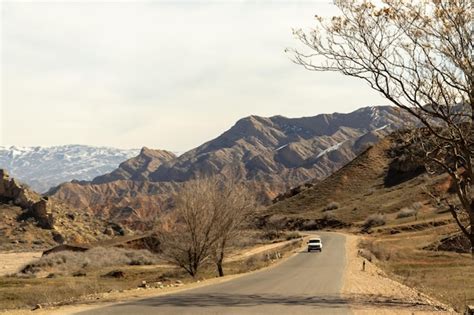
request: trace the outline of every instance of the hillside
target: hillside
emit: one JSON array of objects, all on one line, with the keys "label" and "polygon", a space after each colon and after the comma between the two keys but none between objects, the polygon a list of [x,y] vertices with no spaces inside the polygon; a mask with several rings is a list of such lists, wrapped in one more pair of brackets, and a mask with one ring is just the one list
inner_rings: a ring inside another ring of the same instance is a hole
[{"label": "hillside", "polygon": [[8,175],[4,170],[0,170],[0,250],[29,250],[33,249],[40,250],[62,243],[85,243],[107,239],[121,232],[119,226],[109,223],[61,202],[47,198],[43,198],[38,194],[19,183]]},{"label": "hillside", "polygon": [[100,176],[94,178],[92,182],[94,184],[101,184],[121,180],[146,181],[150,174],[157,170],[164,163],[174,160],[176,157],[173,153],[163,150],[154,150],[144,147],[140,152],[138,156],[129,159],[120,164],[119,167],[110,173]]},{"label": "hillside", "polygon": [[392,278],[455,307],[458,312],[462,312],[466,305],[471,305],[474,301],[474,283],[465,279],[474,278],[474,271],[468,238],[462,235],[446,205],[437,203],[427,192],[445,193],[454,203],[458,198],[449,195],[451,183],[447,175],[439,174],[434,176],[426,174],[422,161],[419,157],[411,158],[407,151],[413,152],[416,147],[402,141],[398,134],[393,134],[367,150],[334,174],[320,182],[305,185],[284,194],[260,216],[258,222],[260,227],[265,230],[280,229],[340,229],[360,236],[362,240],[358,245],[358,252],[360,257],[379,266]]},{"label": "hillside", "polygon": [[[336,172],[322,181],[296,189],[294,193],[281,194],[268,209],[267,215],[280,216],[314,218],[321,218],[330,210],[331,215],[340,216],[347,223],[357,222],[365,219],[370,213],[393,213],[408,205],[418,202],[431,202],[425,190],[425,186],[434,186],[440,181],[445,181],[444,176],[431,178],[425,174],[422,159],[409,158],[405,151],[409,145],[401,140],[398,134],[392,134],[365,151],[352,161]],[[330,203],[337,203],[337,209],[327,209]]]},{"label": "hillside", "polygon": [[50,188],[72,180],[92,180],[93,178],[113,170],[122,162],[138,154],[140,150],[124,150],[106,147],[96,147],[80,145],[63,145],[65,146],[43,147],[16,147],[18,146],[4,147],[0,146],[0,168],[8,170],[13,177],[27,184],[40,193],[46,192]]},{"label": "hillside", "polygon": [[267,201],[293,186],[309,181],[323,179],[350,161],[369,146],[400,127],[406,120],[395,108],[387,106],[363,108],[347,114],[327,114],[301,118],[289,118],[278,116],[268,118],[253,116],[241,119],[227,131],[218,137],[174,159],[171,154],[158,150],[142,150],[138,156],[123,163],[113,172],[96,178],[90,182],[76,182],[64,184],[50,191],[49,195],[71,203],[74,207],[87,208],[96,213],[110,214],[119,213],[123,207],[131,207],[133,212],[142,212],[144,206],[147,206],[146,213],[159,212],[166,209],[166,201],[181,183],[199,176],[219,175],[225,177],[234,176],[249,183]]}]

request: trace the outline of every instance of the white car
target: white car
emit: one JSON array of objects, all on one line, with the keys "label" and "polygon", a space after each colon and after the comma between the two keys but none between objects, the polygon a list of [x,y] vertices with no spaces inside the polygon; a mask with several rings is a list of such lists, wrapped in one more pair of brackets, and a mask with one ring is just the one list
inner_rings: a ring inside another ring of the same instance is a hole
[{"label": "white car", "polygon": [[307,250],[309,252],[313,251],[311,250],[316,250],[321,252],[323,247],[322,242],[320,237],[313,237],[311,238],[310,238],[307,244],[308,245]]}]

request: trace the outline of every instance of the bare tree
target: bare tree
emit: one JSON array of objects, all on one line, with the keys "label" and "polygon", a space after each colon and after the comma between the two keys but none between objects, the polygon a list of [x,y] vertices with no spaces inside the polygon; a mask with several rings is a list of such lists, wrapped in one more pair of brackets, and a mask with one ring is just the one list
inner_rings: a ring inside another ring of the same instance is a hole
[{"label": "bare tree", "polygon": [[191,276],[195,277],[199,269],[204,263],[213,261],[216,265],[220,276],[224,275],[222,264],[229,245],[239,234],[244,222],[255,208],[255,199],[251,193],[234,180],[221,180],[216,177],[195,180],[185,184],[183,189],[179,191],[175,198],[175,206],[172,213],[162,222],[158,233],[160,241],[161,254],[164,259],[185,269]]},{"label": "bare tree", "polygon": [[238,184],[234,178],[228,180],[220,185],[214,185],[216,188],[212,196],[212,201],[217,211],[221,214],[216,225],[217,241],[213,248],[213,256],[219,276],[224,276],[223,265],[225,254],[229,246],[236,243],[251,215],[255,213],[256,205],[256,200],[254,194],[250,191],[242,184]]},{"label": "bare tree", "polygon": [[316,27],[308,33],[295,29],[295,35],[306,47],[306,51],[292,50],[293,61],[309,70],[337,72],[366,81],[370,87],[379,92],[392,103],[415,117],[424,128],[420,129],[419,144],[425,150],[428,170],[440,169],[449,175],[458,200],[456,204],[448,204],[460,230],[470,239],[472,255],[474,259],[474,205],[472,195],[473,136],[472,125],[474,116],[473,47],[473,33],[472,0],[425,0],[421,1],[395,0],[384,0],[378,5],[366,0],[337,0],[333,2],[340,10],[342,15],[326,19],[316,16]]},{"label": "bare tree", "polygon": [[162,223],[158,233],[162,252],[162,257],[166,260],[179,266],[186,270],[191,276],[195,277],[199,269],[209,258],[211,249],[217,241],[217,236],[215,232],[215,226],[220,214],[216,211],[217,209],[208,201],[213,190],[212,182],[207,180],[197,180],[186,183],[175,197],[175,206],[172,214]]}]

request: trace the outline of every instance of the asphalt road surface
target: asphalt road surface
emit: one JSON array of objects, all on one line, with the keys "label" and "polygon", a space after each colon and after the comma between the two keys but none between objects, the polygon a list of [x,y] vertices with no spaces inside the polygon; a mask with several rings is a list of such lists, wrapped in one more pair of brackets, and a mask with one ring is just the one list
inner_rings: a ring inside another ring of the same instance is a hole
[{"label": "asphalt road surface", "polygon": [[84,315],[111,314],[137,315],[146,314],[283,314],[351,314],[349,307],[340,296],[345,265],[345,236],[334,233],[317,233],[322,236],[323,252],[310,252],[303,251],[276,266],[222,283],[197,288],[166,295],[120,303],[79,313]]}]

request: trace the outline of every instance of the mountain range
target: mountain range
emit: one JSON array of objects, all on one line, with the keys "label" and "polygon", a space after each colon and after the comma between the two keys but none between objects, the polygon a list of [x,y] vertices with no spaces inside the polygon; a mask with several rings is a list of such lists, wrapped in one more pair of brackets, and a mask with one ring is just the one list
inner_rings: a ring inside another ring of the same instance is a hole
[{"label": "mountain range", "polygon": [[59,184],[73,180],[91,180],[98,176],[113,170],[122,162],[138,154],[140,150],[135,149],[127,150],[105,147],[97,147],[81,145],[62,145],[64,146],[42,147],[38,147],[0,146],[0,169],[7,169],[13,177],[29,185],[36,191],[42,193]]},{"label": "mountain range", "polygon": [[51,190],[47,195],[71,203],[74,207],[87,209],[99,214],[124,221],[147,220],[166,208],[170,197],[184,182],[198,177],[216,175],[224,177],[233,177],[246,182],[256,190],[264,201],[270,201],[280,193],[292,187],[308,181],[318,181],[328,176],[349,162],[380,139],[404,125],[409,118],[390,106],[377,107],[366,107],[347,114],[334,113],[300,118],[288,118],[281,116],[266,117],[250,116],[240,120],[226,132],[214,139],[178,157],[167,151],[143,148],[137,156],[122,163],[116,170],[88,181],[65,183]]}]

